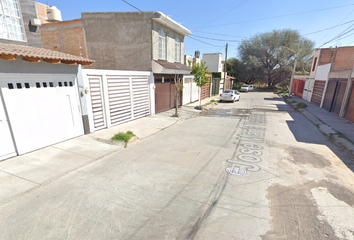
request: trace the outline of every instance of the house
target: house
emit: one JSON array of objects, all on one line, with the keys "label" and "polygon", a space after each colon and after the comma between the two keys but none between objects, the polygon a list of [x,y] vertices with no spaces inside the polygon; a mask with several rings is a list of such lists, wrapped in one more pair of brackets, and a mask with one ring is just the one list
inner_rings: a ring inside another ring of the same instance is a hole
[{"label": "house", "polygon": [[12,0],[5,10],[1,4],[0,18],[5,17],[12,21],[3,22],[4,27],[0,35],[0,155],[0,160],[19,155],[84,134],[83,118],[85,117],[78,86],[80,82],[79,72],[81,65],[90,66],[94,61],[88,59],[42,48],[41,40],[38,26],[40,22],[37,18],[35,1],[25,0]]},{"label": "house", "polygon": [[354,74],[353,70],[354,66],[354,46],[349,46],[347,47],[328,48],[320,49],[316,49],[313,61],[311,72],[313,78],[306,79],[303,95],[303,98],[312,103],[324,109],[348,120],[354,122],[354,93],[353,86]]},{"label": "house", "polygon": [[[93,112],[91,118],[94,123],[93,131],[118,124],[135,118],[134,108],[140,110],[136,117],[140,117],[165,111],[174,107],[175,90],[174,77],[182,78],[192,70],[184,64],[184,37],[192,34],[189,30],[161,12],[93,12],[91,13],[82,13],[81,19],[45,24],[41,27],[43,47],[57,51],[62,51],[95,59],[95,66],[86,67],[83,71],[85,81],[90,90],[92,101]],[[134,91],[134,85],[142,87],[136,91],[137,95],[141,90],[140,99],[134,98],[131,85]],[[112,101],[119,99],[122,94],[127,97],[122,100],[127,104],[118,106],[122,101],[116,102],[111,106]],[[124,93],[114,89],[122,84]],[[92,96],[93,91],[103,93]],[[131,103],[130,99],[137,99],[136,103]],[[95,107],[94,102],[100,102],[99,106]],[[96,123],[97,118],[103,125]],[[101,109],[99,113],[93,109]],[[127,90],[130,97],[125,95]],[[183,102],[179,98],[180,105]],[[92,86],[97,87],[92,90]]]},{"label": "house", "polygon": [[[202,61],[204,61],[205,62],[209,72],[212,73],[211,86],[211,94],[213,95],[217,95],[221,93],[225,90],[224,83],[225,76],[224,67],[224,61],[222,61],[222,53],[204,53]],[[230,81],[229,84],[227,85],[230,85]]]}]

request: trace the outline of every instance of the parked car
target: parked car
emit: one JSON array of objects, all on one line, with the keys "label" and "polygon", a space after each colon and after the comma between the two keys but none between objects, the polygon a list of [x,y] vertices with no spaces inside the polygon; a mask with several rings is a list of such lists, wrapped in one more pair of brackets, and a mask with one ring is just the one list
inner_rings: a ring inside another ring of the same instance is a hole
[{"label": "parked car", "polygon": [[240,91],[245,92],[247,92],[253,90],[253,85],[243,85],[240,87]]},{"label": "parked car", "polygon": [[226,90],[221,94],[220,95],[220,100],[219,100],[220,102],[225,101],[233,101],[233,102],[241,100],[240,99],[240,95],[238,91],[234,90]]}]

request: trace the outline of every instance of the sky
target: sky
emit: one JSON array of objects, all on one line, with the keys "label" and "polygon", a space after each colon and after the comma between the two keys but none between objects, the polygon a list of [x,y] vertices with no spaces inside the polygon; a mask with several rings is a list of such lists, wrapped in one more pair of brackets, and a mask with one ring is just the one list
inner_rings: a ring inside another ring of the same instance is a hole
[{"label": "sky", "polygon": [[181,0],[177,1],[161,0],[119,0],[101,0],[97,1],[87,0],[37,0],[38,2],[57,7],[61,12],[63,21],[81,18],[81,12],[139,11],[131,6],[132,5],[142,11],[159,11],[163,13],[190,30],[193,34],[185,39],[185,55],[194,55],[195,51],[199,50],[201,54],[206,53],[222,53],[225,59],[226,44],[228,43],[227,58],[238,57],[238,47],[243,39],[247,39],[257,34],[285,29],[297,30],[300,35],[315,42],[315,47],[319,48],[347,46],[354,46],[354,0],[298,0],[294,1],[286,0],[220,0],[216,1],[204,0]]}]

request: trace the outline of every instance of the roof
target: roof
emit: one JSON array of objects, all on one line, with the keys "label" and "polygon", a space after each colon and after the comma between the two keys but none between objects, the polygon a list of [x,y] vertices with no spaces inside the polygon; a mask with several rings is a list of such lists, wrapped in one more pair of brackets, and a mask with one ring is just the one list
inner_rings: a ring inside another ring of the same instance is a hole
[{"label": "roof", "polygon": [[187,66],[183,64],[179,63],[175,63],[163,61],[153,60],[152,63],[152,69],[154,73],[159,73],[178,74],[189,74],[192,70]]},{"label": "roof", "polygon": [[40,62],[42,58],[43,61],[55,64],[63,63],[71,65],[75,65],[79,64],[84,65],[91,65],[94,61],[89,59],[60,52],[42,48],[31,47],[19,45],[9,44],[0,43],[0,58],[7,60],[15,60],[19,57],[22,57],[24,61],[35,62]]}]

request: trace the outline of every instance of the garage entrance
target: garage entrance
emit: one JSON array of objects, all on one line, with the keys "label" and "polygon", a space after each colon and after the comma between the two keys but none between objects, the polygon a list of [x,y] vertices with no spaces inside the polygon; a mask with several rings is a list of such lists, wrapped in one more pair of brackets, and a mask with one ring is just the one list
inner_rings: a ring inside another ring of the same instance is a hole
[{"label": "garage entrance", "polygon": [[4,103],[11,125],[17,151],[19,155],[57,143],[83,134],[83,128],[82,124],[76,79],[76,75],[66,74],[32,74],[24,76],[20,74],[1,74],[1,88],[3,95]]}]

